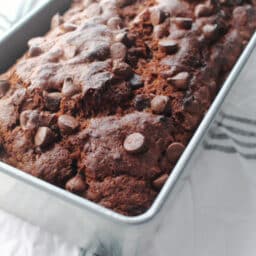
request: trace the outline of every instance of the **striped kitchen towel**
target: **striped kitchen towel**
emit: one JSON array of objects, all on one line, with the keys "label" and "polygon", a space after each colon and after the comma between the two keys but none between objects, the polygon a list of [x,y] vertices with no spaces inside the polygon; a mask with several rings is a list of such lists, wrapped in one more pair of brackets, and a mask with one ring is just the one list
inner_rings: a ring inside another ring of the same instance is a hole
[{"label": "striped kitchen towel", "polygon": [[204,142],[204,148],[207,150],[217,151],[224,155],[229,154],[237,158],[246,159],[249,161],[256,160],[256,74],[255,70],[256,64],[256,56],[255,51],[246,65],[224,103],[221,110],[209,131],[207,137]]},{"label": "striped kitchen towel", "polygon": [[229,154],[235,154],[241,157],[245,158],[249,160],[256,159],[256,118],[252,119],[235,114],[230,114],[226,112],[221,111],[217,119],[212,126],[208,134],[208,140],[205,140],[204,144],[204,148],[210,150],[217,150],[217,151]]}]

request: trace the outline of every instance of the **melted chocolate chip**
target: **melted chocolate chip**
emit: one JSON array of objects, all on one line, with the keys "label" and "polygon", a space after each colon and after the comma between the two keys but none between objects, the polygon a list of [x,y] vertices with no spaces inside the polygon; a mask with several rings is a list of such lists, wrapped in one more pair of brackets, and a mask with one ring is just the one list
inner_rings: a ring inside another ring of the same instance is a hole
[{"label": "melted chocolate chip", "polygon": [[36,146],[43,147],[47,146],[53,143],[55,138],[54,134],[51,130],[50,128],[46,127],[39,127],[35,136],[34,141]]},{"label": "melted chocolate chip", "polygon": [[185,147],[182,143],[177,142],[173,142],[175,143],[170,144],[167,149],[166,154],[167,154],[167,158],[172,162],[176,162],[179,158],[183,151],[184,151]]},{"label": "melted chocolate chip", "polygon": [[167,180],[169,176],[168,174],[164,174],[154,180],[153,182],[153,186],[157,189],[161,189]]},{"label": "melted chocolate chip", "polygon": [[69,115],[61,115],[58,119],[58,124],[59,128],[63,134],[71,134],[76,131],[76,130],[79,126],[79,124],[77,120],[73,117]]},{"label": "melted chocolate chip", "polygon": [[145,148],[145,145],[146,143],[144,135],[143,135],[140,133],[133,133],[129,135],[128,135],[125,140],[123,146],[124,144],[124,149],[129,153],[135,154],[138,153],[142,152]]},{"label": "melted chocolate chip", "polygon": [[176,75],[172,77],[167,79],[167,81],[175,87],[175,88],[180,89],[186,89],[188,85],[190,77],[189,73],[187,72],[181,72]]}]

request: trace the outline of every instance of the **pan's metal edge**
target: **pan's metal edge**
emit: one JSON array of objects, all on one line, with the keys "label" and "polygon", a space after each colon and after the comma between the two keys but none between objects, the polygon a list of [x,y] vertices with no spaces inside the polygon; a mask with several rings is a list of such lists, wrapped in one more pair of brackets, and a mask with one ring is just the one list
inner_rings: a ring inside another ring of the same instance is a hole
[{"label": "pan's metal edge", "polygon": [[185,168],[189,161],[189,160],[199,144],[200,144],[204,136],[207,132],[209,128],[220,109],[224,101],[244,67],[256,46],[256,32],[255,32],[244,50],[240,56],[232,70],[223,85],[200,124],[190,141],[184,152],[177,163],[172,172],[169,178],[162,189],[154,202],[148,212],[151,217],[162,207],[163,202],[174,187],[175,184]]},{"label": "pan's metal edge", "polygon": [[28,21],[35,15],[47,6],[50,2],[46,2],[48,3],[43,3],[41,4],[36,8],[32,11],[30,12],[23,18],[9,29],[8,32],[4,33],[3,37],[0,40],[0,45],[5,41],[13,34],[22,26]]},{"label": "pan's metal edge", "polygon": [[[209,127],[219,110],[225,98],[229,92],[242,69],[246,63],[256,45],[256,32],[253,36],[234,67],[225,82],[199,126],[178,162],[172,172],[168,180],[149,209],[144,214],[133,217],[129,217],[116,213],[113,211],[105,208],[90,201],[75,195],[64,190],[32,176],[24,172],[2,162],[0,162],[0,169],[6,174],[49,193],[78,207],[89,210],[95,214],[100,215],[109,219],[113,222],[119,222],[119,224],[132,225],[140,225],[148,222],[157,215],[181,175],[193,153],[207,131]],[[37,8],[16,25],[0,40],[0,44],[4,41],[8,39],[9,36],[16,32],[19,27],[24,24],[41,10],[55,0],[51,0]]]}]

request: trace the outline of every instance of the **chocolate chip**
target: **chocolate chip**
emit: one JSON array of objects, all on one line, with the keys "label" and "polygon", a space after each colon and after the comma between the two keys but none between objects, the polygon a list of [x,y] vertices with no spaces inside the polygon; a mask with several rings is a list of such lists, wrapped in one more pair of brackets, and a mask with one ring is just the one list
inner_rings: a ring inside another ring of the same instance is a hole
[{"label": "chocolate chip", "polygon": [[173,54],[177,52],[178,50],[178,46],[177,42],[171,39],[164,39],[160,41],[159,40],[158,46],[160,50],[160,51],[164,52],[168,54]]},{"label": "chocolate chip", "polygon": [[203,4],[199,4],[195,7],[195,11],[194,13],[196,17],[206,17],[211,15],[213,11],[213,10],[212,6],[207,5]]},{"label": "chocolate chip", "polygon": [[31,57],[36,57],[42,54],[43,52],[42,48],[38,46],[32,46],[29,48],[28,55]]},{"label": "chocolate chip", "polygon": [[20,124],[21,128],[25,131],[27,130],[31,130],[35,129],[38,125],[40,116],[39,115],[39,111],[37,110],[25,110],[27,111],[23,111],[20,115]]},{"label": "chocolate chip", "polygon": [[180,89],[186,89],[188,85],[190,76],[188,72],[181,72],[176,75],[172,77],[167,79],[167,81],[175,87],[175,88]]},{"label": "chocolate chip", "polygon": [[123,23],[121,18],[119,17],[113,17],[109,19],[107,23],[107,25],[110,29],[114,29],[113,30],[122,28]]},{"label": "chocolate chip", "polygon": [[134,75],[130,81],[130,84],[131,88],[135,90],[136,89],[138,89],[144,86],[144,83],[139,75],[135,74]]},{"label": "chocolate chip", "polygon": [[87,187],[85,182],[83,178],[78,174],[76,176],[71,179],[66,183],[65,188],[69,191],[76,193],[80,193],[84,191],[86,188]]},{"label": "chocolate chip", "polygon": [[46,127],[39,127],[35,136],[34,141],[36,146],[44,147],[50,145],[52,143],[53,143],[55,137],[53,132],[52,132],[50,128]]},{"label": "chocolate chip", "polygon": [[125,79],[130,79],[133,74],[133,72],[131,68],[127,63],[118,61],[114,61],[113,70],[114,74],[121,77]]},{"label": "chocolate chip", "polygon": [[51,93],[47,93],[44,98],[45,98],[45,106],[48,110],[53,111],[58,111],[59,109],[60,104],[62,96],[61,93],[55,92]]},{"label": "chocolate chip", "polygon": [[169,101],[169,97],[162,95],[158,95],[154,97],[151,102],[151,108],[153,112],[157,114],[161,114],[165,111]]},{"label": "chocolate chip", "polygon": [[213,24],[207,24],[205,25],[204,25],[202,29],[204,37],[208,40],[211,41],[215,41],[218,37],[219,35],[218,26],[217,24],[211,25]]},{"label": "chocolate chip", "polygon": [[129,153],[138,153],[142,152],[145,148],[146,141],[145,140],[145,136],[143,134],[139,133],[133,133],[129,135],[128,135],[125,140],[123,145],[125,150]]},{"label": "chocolate chip", "polygon": [[0,80],[0,98],[4,96],[6,94],[10,87],[10,83],[6,80]]},{"label": "chocolate chip", "polygon": [[150,19],[152,24],[154,25],[158,25],[162,23],[165,19],[165,17],[166,17],[164,12],[161,9],[157,8],[152,8],[150,14]]},{"label": "chocolate chip", "polygon": [[167,149],[166,154],[167,154],[167,158],[172,162],[176,162],[179,158],[183,151],[184,151],[185,147],[182,143],[177,142],[173,142],[175,143],[170,144]]},{"label": "chocolate chip", "polygon": [[157,189],[161,189],[167,180],[169,176],[168,174],[164,174],[162,175],[153,181],[153,186]]},{"label": "chocolate chip", "polygon": [[54,15],[51,22],[51,28],[53,29],[59,26],[63,23],[64,20],[63,19],[60,15],[59,13],[58,13]]},{"label": "chocolate chip", "polygon": [[91,61],[98,59],[96,60],[104,60],[109,57],[110,52],[110,48],[108,43],[104,42],[100,42],[102,43],[98,43],[95,45],[88,51],[87,56],[88,60],[92,60]]},{"label": "chocolate chip", "polygon": [[58,124],[59,128],[63,134],[72,134],[79,126],[79,124],[77,120],[73,117],[65,114],[66,115],[61,115],[58,119]]},{"label": "chocolate chip", "polygon": [[79,91],[80,93],[80,86],[78,84],[74,83],[72,78],[68,77],[64,80],[64,83],[62,89],[62,94],[67,97],[70,97],[78,93]]},{"label": "chocolate chip", "polygon": [[127,52],[127,47],[122,43],[119,42],[115,43],[111,46],[110,51],[111,53],[111,57],[114,59],[124,60],[126,56]]},{"label": "chocolate chip", "polygon": [[191,29],[193,21],[191,18],[179,17],[175,17],[174,19],[173,17],[171,21],[175,23],[179,28],[184,29]]},{"label": "chocolate chip", "polygon": [[134,108],[135,106],[136,110],[141,111],[144,109],[149,107],[150,105],[150,99],[146,97],[148,96],[140,94],[138,95],[136,95],[134,99]]},{"label": "chocolate chip", "polygon": [[189,97],[184,99],[183,106],[184,106],[184,110],[189,112],[192,113],[198,113],[200,110],[200,105],[198,101],[192,96]]},{"label": "chocolate chip", "polygon": [[67,22],[62,25],[62,29],[66,32],[70,32],[76,30],[77,29],[77,25],[76,25],[72,23]]}]

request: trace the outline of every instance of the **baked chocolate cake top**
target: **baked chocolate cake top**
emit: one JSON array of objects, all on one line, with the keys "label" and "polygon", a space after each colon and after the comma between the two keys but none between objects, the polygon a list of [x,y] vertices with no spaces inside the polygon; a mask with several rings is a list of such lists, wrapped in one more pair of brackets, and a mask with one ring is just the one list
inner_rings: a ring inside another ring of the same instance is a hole
[{"label": "baked chocolate cake top", "polygon": [[28,51],[11,69],[0,76],[0,126],[1,160],[6,162],[24,171],[125,215],[138,215],[148,209],[173,168],[220,87],[256,28],[256,1],[235,0],[179,1],[155,0],[76,0],[71,7],[63,16],[57,14],[53,17],[49,33],[45,36],[31,39],[28,43]]}]

